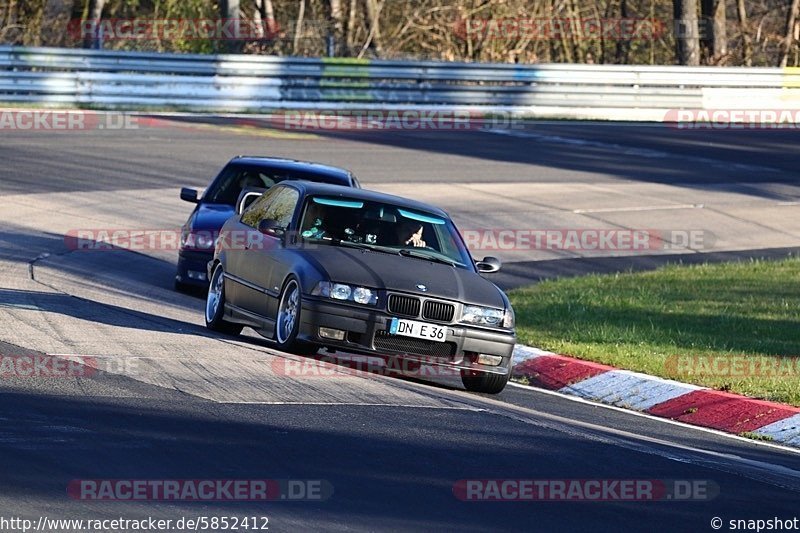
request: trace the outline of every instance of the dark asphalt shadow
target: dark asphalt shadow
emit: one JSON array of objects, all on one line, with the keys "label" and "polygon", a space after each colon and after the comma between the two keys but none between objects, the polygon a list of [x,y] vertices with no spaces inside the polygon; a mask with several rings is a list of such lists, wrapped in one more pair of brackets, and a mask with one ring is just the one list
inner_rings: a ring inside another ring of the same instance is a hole
[{"label": "dark asphalt shadow", "polygon": [[208,337],[220,337],[201,326],[132,309],[86,299],[62,293],[43,292],[0,288],[0,308],[36,310],[48,313],[55,313],[91,322],[121,327],[160,332],[192,334]]}]

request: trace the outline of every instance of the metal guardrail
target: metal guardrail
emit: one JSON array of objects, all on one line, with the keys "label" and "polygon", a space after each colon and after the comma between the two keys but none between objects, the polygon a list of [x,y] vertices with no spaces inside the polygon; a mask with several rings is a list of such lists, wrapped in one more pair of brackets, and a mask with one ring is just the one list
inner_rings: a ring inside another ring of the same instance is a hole
[{"label": "metal guardrail", "polygon": [[627,118],[619,114],[663,117],[666,110],[684,108],[713,108],[715,100],[724,102],[720,107],[748,109],[755,106],[800,108],[800,75],[796,69],[593,65],[524,65],[301,58],[244,55],[188,55],[0,46],[0,102],[104,107],[121,109],[170,108],[204,111],[255,112],[279,109],[303,109],[382,108],[443,106],[487,110],[506,109],[521,112],[570,115],[578,112],[602,118]]}]

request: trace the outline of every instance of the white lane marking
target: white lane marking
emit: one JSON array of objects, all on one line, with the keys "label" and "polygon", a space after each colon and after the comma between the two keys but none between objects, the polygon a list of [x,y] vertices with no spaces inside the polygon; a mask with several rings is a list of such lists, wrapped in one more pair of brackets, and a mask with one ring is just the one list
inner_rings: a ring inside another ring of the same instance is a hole
[{"label": "white lane marking", "polygon": [[800,205],[800,201],[785,201],[783,202],[778,202],[777,205],[780,206],[795,206]]},{"label": "white lane marking", "polygon": [[662,210],[700,209],[705,208],[704,204],[677,204],[675,205],[651,206],[619,207],[614,207],[590,209],[575,209],[571,211],[576,214],[591,213],[633,212],[653,211]]},{"label": "white lane marking", "polygon": [[703,388],[698,386],[660,378],[640,373],[623,370],[612,370],[561,388],[559,392],[639,411],[647,410],[653,406]]},{"label": "white lane marking", "polygon": [[427,405],[401,404],[361,402],[305,402],[277,401],[273,402],[269,401],[218,401],[219,404],[242,405],[292,405],[315,406],[340,406],[401,408],[430,409],[448,410],[478,412],[488,412],[489,410],[482,408],[467,405],[461,406]]},{"label": "white lane marking", "polygon": [[770,448],[800,456],[800,449],[789,447],[773,442],[754,440],[737,435],[710,428],[688,424],[684,422],[674,420],[655,416],[647,413],[632,410],[613,405],[588,400],[580,397],[567,395],[556,391],[552,391],[514,382],[509,382],[509,386],[528,390],[547,395],[555,396],[564,399],[598,408],[602,408],[645,418],[654,422],[676,426],[692,430],[711,434],[728,439],[756,446]]}]

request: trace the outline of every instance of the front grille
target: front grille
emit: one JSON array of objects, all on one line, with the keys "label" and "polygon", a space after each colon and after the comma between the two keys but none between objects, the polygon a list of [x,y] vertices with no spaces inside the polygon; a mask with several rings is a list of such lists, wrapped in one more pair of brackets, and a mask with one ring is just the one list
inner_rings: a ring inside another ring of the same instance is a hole
[{"label": "front grille", "polygon": [[419,299],[415,297],[394,294],[390,294],[388,301],[388,311],[394,314],[411,317],[417,317],[419,316],[421,304]]},{"label": "front grille", "polygon": [[453,319],[455,311],[455,307],[453,304],[431,300],[428,300],[424,303],[422,316],[426,319],[434,321],[445,322],[451,322]]},{"label": "front grille", "polygon": [[386,331],[379,331],[375,333],[374,342],[374,348],[377,350],[384,350],[394,352],[399,352],[404,354],[442,358],[450,358],[455,354],[456,346],[454,343],[446,342],[438,342],[388,334]]}]

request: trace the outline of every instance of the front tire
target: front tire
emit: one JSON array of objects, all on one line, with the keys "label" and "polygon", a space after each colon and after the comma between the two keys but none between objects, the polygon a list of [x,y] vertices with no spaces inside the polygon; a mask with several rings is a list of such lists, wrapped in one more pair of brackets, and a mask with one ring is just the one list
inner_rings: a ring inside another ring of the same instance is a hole
[{"label": "front tire", "polygon": [[243,328],[243,325],[230,322],[224,320],[224,307],[225,303],[224,280],[224,269],[220,263],[215,268],[209,286],[206,301],[205,322],[207,328],[217,332],[233,335],[238,335]]},{"label": "front tire", "polygon": [[504,374],[495,374],[466,370],[461,370],[461,376],[462,382],[467,391],[489,394],[498,394],[505,388],[510,378],[511,372]]},{"label": "front tire", "polygon": [[287,279],[280,295],[275,327],[275,338],[278,348],[283,351],[303,355],[310,355],[316,353],[319,348],[315,345],[297,340],[297,336],[299,331],[301,310],[302,292],[296,278],[292,276]]}]

